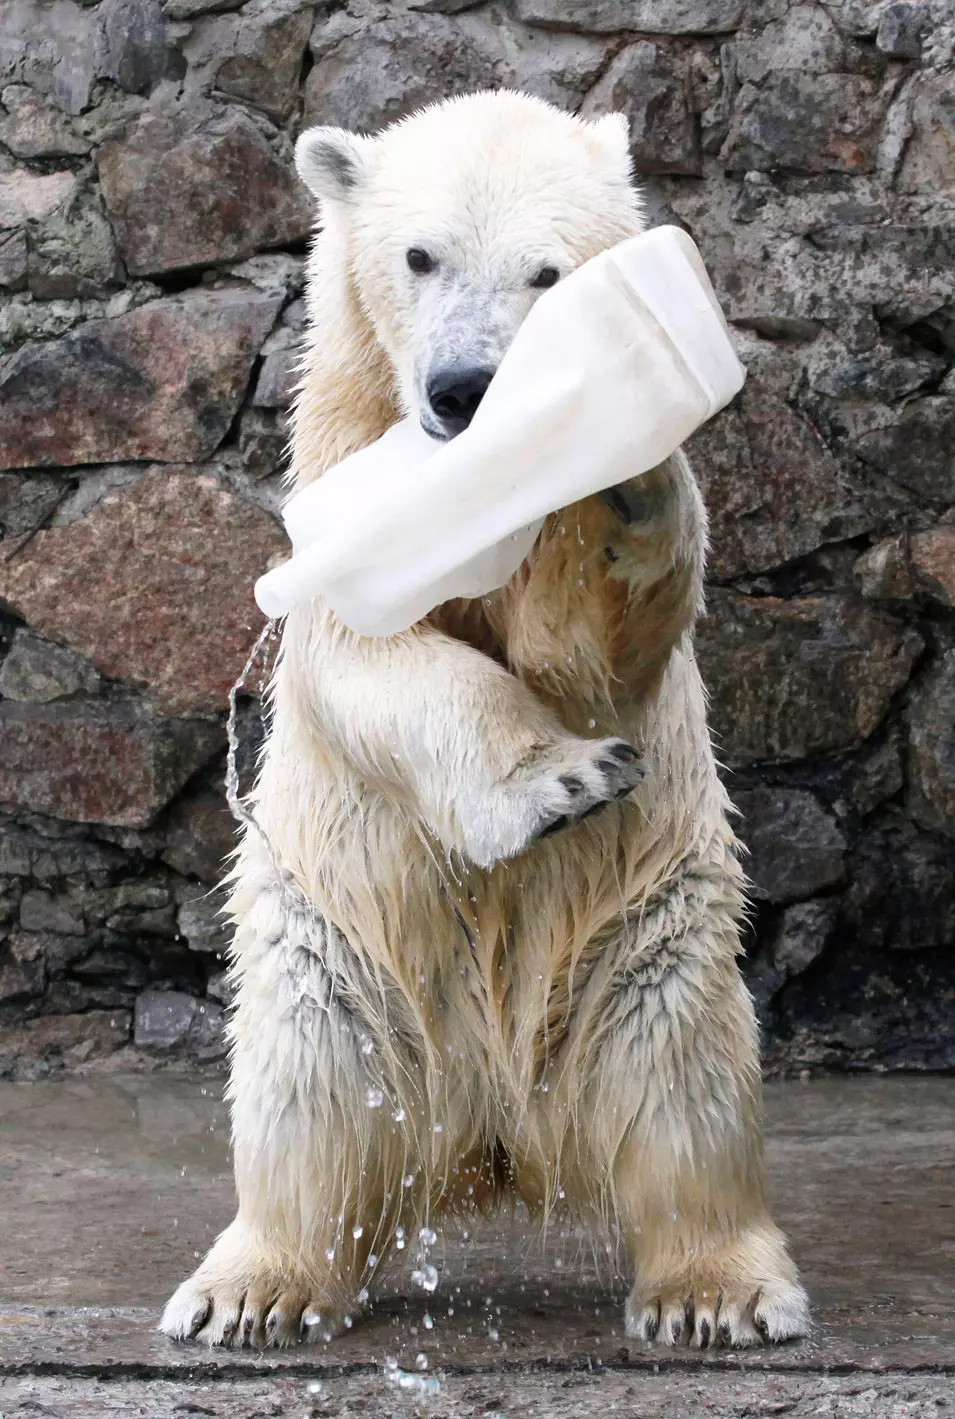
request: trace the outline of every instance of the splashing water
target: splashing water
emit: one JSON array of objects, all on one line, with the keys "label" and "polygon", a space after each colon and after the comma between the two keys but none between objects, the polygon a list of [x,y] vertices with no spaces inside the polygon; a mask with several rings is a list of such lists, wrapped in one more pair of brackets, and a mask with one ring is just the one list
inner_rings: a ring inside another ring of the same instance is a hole
[{"label": "splashing water", "polygon": [[431,1262],[426,1262],[412,1272],[411,1278],[414,1283],[431,1294],[436,1290],[439,1283],[439,1274],[436,1267]]},{"label": "splashing water", "polygon": [[441,1383],[435,1376],[424,1373],[409,1372],[400,1368],[395,1357],[387,1356],[385,1363],[384,1375],[387,1381],[404,1391],[410,1391],[422,1398],[436,1397],[441,1391]]}]

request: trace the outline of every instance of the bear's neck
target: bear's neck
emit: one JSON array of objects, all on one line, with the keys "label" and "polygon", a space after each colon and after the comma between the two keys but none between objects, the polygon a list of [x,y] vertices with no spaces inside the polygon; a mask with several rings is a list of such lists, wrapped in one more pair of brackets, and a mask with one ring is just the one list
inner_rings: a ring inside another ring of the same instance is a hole
[{"label": "bear's neck", "polygon": [[292,413],[291,463],[288,480],[299,490],[349,455],[375,442],[399,418],[393,370],[362,308],[352,280],[349,271],[345,234],[329,228],[317,238],[309,263],[309,335],[303,361],[303,372]]}]

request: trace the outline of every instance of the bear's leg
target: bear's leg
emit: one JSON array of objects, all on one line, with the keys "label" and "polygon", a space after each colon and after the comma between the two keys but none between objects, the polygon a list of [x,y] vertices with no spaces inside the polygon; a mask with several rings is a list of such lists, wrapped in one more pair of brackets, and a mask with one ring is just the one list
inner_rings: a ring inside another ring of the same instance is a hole
[{"label": "bear's leg", "polygon": [[236,933],[240,978],[232,1032],[234,1044],[230,1087],[238,1213],[192,1276],[179,1287],[165,1309],[160,1328],[173,1339],[198,1338],[212,1345],[285,1345],[301,1339],[330,1338],[361,1313],[378,1260],[390,1250],[399,1206],[416,1204],[401,1182],[407,1173],[418,1173],[410,1127],[396,1128],[394,1117],[421,1111],[418,1063],[409,1045],[397,1059],[395,1040],[408,1039],[399,998],[388,999],[340,935],[303,906],[290,911],[279,890],[264,891]]},{"label": "bear's leg", "polygon": [[449,851],[459,851],[483,868],[523,852],[531,842],[566,828],[633,790],[645,775],[641,752],[620,737],[585,738],[570,733],[525,684],[486,655],[423,624],[396,636],[359,638],[330,622],[308,640],[291,617],[284,644],[285,663],[279,674],[304,674],[311,717],[328,743],[336,745],[362,779],[409,806]]},{"label": "bear's leg", "polygon": [[618,1220],[637,1276],[626,1308],[626,1333],[637,1339],[665,1344],[744,1346],[806,1335],[810,1327],[808,1303],[783,1237],[769,1215],[764,1180],[756,1026],[752,1004],[735,963],[737,940],[732,904],[721,896],[718,874],[688,872],[661,902],[636,909],[605,947],[581,999],[571,1045],[578,1131],[573,1152],[573,1191]]}]

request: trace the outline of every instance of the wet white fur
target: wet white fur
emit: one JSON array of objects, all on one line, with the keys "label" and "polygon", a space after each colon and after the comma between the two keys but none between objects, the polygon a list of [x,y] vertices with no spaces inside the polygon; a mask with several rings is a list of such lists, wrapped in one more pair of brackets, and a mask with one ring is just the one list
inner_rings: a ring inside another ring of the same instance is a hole
[{"label": "wet white fur", "polygon": [[[238,1215],[164,1313],[166,1334],[230,1343],[277,1343],[335,1332],[359,1311],[400,1225],[407,1231],[510,1190],[542,1212],[566,1210],[621,1229],[636,1280],[627,1309],[627,1333],[649,1341],[747,1344],[806,1333],[807,1299],[765,1203],[755,1017],[736,964],[744,892],[725,794],[716,774],[691,636],[701,597],[706,519],[691,471],[679,455],[634,485],[635,521],[626,529],[594,498],[551,520],[515,581],[480,605],[453,604],[406,633],[380,641],[355,638],[316,602],[289,617],[273,691],[274,716],[253,806],[292,887],[282,887],[258,835],[246,834],[233,878],[235,1004],[231,1085]],[[586,124],[520,95],[481,94],[431,108],[373,140],[317,129],[300,141],[299,167],[322,201],[323,229],[309,263],[310,338],[295,426],[293,473],[300,485],[379,435],[401,411],[420,410],[423,372],[447,351],[498,358],[535,296],[528,282],[542,263],[569,267],[641,228],[621,123]],[[541,824],[628,788],[641,768],[608,769],[618,735],[642,749],[645,775],[631,795],[555,837],[532,841]],[[406,268],[410,245],[436,250],[439,268],[423,281]]]}]

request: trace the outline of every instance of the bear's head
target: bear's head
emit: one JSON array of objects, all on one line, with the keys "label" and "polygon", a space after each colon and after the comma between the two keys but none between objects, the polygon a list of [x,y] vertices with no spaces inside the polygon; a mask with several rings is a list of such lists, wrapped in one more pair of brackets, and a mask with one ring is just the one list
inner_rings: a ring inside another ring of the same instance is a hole
[{"label": "bear's head", "polygon": [[297,142],[298,173],[320,201],[322,228],[339,252],[354,297],[394,369],[399,401],[435,437],[449,438],[466,427],[517,330],[540,293],[590,257],[643,229],[639,197],[632,186],[627,124],[620,114],[585,122],[524,94],[497,92],[469,95],[433,105],[369,138],[326,126],[307,130]]}]

